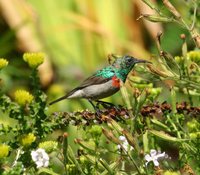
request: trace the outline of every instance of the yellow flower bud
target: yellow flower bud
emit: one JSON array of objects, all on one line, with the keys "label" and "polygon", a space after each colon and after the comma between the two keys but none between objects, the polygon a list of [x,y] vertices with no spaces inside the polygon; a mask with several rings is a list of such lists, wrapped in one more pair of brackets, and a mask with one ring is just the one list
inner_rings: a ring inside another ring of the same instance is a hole
[{"label": "yellow flower bud", "polygon": [[0,58],[0,69],[1,69],[7,66],[8,65],[8,61],[6,59]]},{"label": "yellow flower bud", "polygon": [[57,149],[58,143],[54,141],[43,141],[45,142],[41,142],[39,145],[39,148],[41,148],[45,150],[47,152],[51,152]]},{"label": "yellow flower bud", "polygon": [[75,164],[67,164],[66,166],[67,170],[69,173],[70,174],[75,174],[76,173],[75,169],[76,171],[76,167]]},{"label": "yellow flower bud", "polygon": [[19,105],[23,106],[28,103],[28,104],[31,103],[34,97],[27,91],[23,90],[17,90],[14,95],[15,96],[15,100]]},{"label": "yellow flower bud", "polygon": [[193,120],[187,122],[188,131],[190,132],[194,132],[198,131],[199,127],[200,129],[200,124],[197,120],[193,119]]},{"label": "yellow flower bud", "polygon": [[0,144],[0,159],[8,156],[9,152],[9,146],[4,144]]},{"label": "yellow flower bud", "polygon": [[187,55],[188,59],[198,64],[200,64],[200,51],[191,51],[187,53]]},{"label": "yellow flower bud", "polygon": [[176,63],[180,63],[183,58],[179,56],[175,56],[174,58],[176,62]]},{"label": "yellow flower bud", "polygon": [[198,138],[199,140],[200,136],[200,132],[194,132],[189,134],[191,139],[197,139]]},{"label": "yellow flower bud", "polygon": [[88,159],[83,155],[81,155],[79,159],[82,164],[84,164],[88,162]]},{"label": "yellow flower bud", "polygon": [[23,57],[24,61],[28,63],[31,68],[36,68],[44,62],[45,54],[43,53],[24,53]]},{"label": "yellow flower bud", "polygon": [[149,88],[148,90],[151,96],[155,97],[156,96],[160,94],[162,90],[162,88]]},{"label": "yellow flower bud", "polygon": [[152,88],[153,86],[153,84],[152,83],[146,84],[142,83],[144,84],[134,84],[134,88],[142,89],[147,88]]},{"label": "yellow flower bud", "polygon": [[20,141],[23,146],[28,146],[32,144],[36,139],[36,138],[33,133],[29,133],[29,134],[22,136]]}]

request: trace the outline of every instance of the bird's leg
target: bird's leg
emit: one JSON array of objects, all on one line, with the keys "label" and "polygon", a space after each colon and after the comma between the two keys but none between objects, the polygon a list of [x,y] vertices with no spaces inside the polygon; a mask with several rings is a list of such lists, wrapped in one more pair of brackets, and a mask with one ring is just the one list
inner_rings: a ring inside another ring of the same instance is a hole
[{"label": "bird's leg", "polygon": [[102,116],[101,115],[101,110],[100,112],[99,106],[95,106],[93,102],[91,101],[93,100],[88,99],[88,100],[93,107],[98,117]]},{"label": "bird's leg", "polygon": [[97,104],[98,107],[100,103],[104,108],[108,108],[112,106],[112,107],[115,106],[115,105],[111,103],[98,100],[96,100]]},{"label": "bird's leg", "polygon": [[109,109],[107,108],[113,107],[115,110],[120,111],[120,107],[122,106],[117,106],[109,102],[99,101],[101,100],[96,100],[97,104],[98,107],[100,103],[104,108]]}]

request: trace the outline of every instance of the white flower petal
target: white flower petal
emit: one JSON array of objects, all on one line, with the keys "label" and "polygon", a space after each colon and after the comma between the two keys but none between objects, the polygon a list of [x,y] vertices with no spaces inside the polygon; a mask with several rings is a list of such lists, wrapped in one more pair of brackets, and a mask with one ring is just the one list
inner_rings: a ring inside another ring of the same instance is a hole
[{"label": "white flower petal", "polygon": [[119,136],[119,140],[123,142],[126,141],[126,137],[124,136]]},{"label": "white flower petal", "polygon": [[156,150],[152,149],[150,151],[151,158],[152,157],[156,156],[157,152]]},{"label": "white flower petal", "polygon": [[47,153],[45,152],[43,155],[43,159],[48,160],[49,160],[49,157]]},{"label": "white flower petal", "polygon": [[36,162],[35,162],[37,166],[37,168],[43,167],[43,162],[39,161],[38,161]]},{"label": "white flower petal", "polygon": [[147,162],[152,161],[152,157],[148,154],[146,154],[145,157],[144,157]]},{"label": "white flower petal", "polygon": [[147,165],[150,161],[153,161],[154,165],[155,166],[159,166],[159,164],[158,160],[162,158],[165,158],[166,156],[165,152],[161,153],[160,151],[157,151],[153,149],[151,149],[150,152],[151,153],[144,156],[146,157],[144,157],[147,162],[145,163],[146,167]]},{"label": "white flower petal", "polygon": [[49,164],[49,157],[47,153],[46,153],[44,149],[38,148],[40,149],[35,150],[37,151],[32,151],[31,153],[32,159],[35,163],[37,166],[37,168],[43,167],[47,167]]},{"label": "white flower petal", "polygon": [[121,149],[121,145],[117,145],[118,149],[120,150]]},{"label": "white flower petal", "polygon": [[36,151],[32,151],[31,154],[32,160],[35,161],[37,160],[37,155]]},{"label": "white flower petal", "polygon": [[159,166],[159,162],[157,160],[153,160],[153,162],[155,166]]},{"label": "white flower petal", "polygon": [[165,157],[165,152],[162,153],[157,155],[156,156],[157,160],[158,158],[162,158]]},{"label": "white flower petal", "polygon": [[47,161],[44,163],[44,167],[48,167],[49,163],[49,161]]}]

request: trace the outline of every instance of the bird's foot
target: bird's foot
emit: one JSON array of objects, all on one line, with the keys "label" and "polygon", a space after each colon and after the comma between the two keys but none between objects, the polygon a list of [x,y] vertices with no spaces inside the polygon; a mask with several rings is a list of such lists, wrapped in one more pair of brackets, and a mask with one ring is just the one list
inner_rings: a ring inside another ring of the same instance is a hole
[{"label": "bird's foot", "polygon": [[105,108],[107,109],[116,105],[113,104],[108,102],[101,101],[97,100],[99,101],[95,101],[98,103],[96,105],[99,109],[99,105],[101,105]]},{"label": "bird's foot", "polygon": [[113,107],[117,112],[121,112],[121,111],[123,107],[124,106],[118,105],[114,105]]},{"label": "bird's foot", "polygon": [[102,115],[102,111],[99,109],[95,109],[95,115],[98,116],[96,117],[100,119]]},{"label": "bird's foot", "polygon": [[111,103],[102,101],[95,101],[98,103],[96,105],[99,109],[99,105],[102,105],[105,109],[109,109],[113,108],[114,109],[118,112],[120,112],[122,107],[121,105],[115,105]]},{"label": "bird's foot", "polygon": [[[97,118],[101,119],[101,118],[105,112],[106,115],[106,112],[111,112],[111,114],[113,110],[117,112],[114,113],[119,114],[120,114],[123,109],[124,108],[120,105],[117,105],[117,106],[111,103],[98,100],[96,101],[96,105],[94,105],[94,103],[90,100],[88,100],[92,105],[95,111],[95,116],[97,116]],[[105,109],[107,110],[105,111],[106,110],[102,111],[100,110],[100,105]]]}]

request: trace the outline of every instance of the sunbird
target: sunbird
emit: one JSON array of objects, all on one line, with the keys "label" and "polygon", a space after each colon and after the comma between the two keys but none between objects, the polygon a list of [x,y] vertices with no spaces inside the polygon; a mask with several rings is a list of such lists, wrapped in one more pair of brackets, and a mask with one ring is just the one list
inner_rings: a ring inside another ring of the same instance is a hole
[{"label": "sunbird", "polygon": [[92,105],[97,112],[98,108],[94,105],[93,101],[99,103],[103,105],[112,105],[114,104],[98,100],[111,96],[120,90],[120,81],[125,82],[129,73],[137,63],[151,63],[151,62],[144,60],[135,58],[131,56],[125,55],[126,56],[117,57],[112,64],[101,69],[96,72],[91,76],[84,80],[79,86],[75,88],[65,95],[51,102],[50,105],[65,99],[79,98],[83,98],[88,100]]}]

